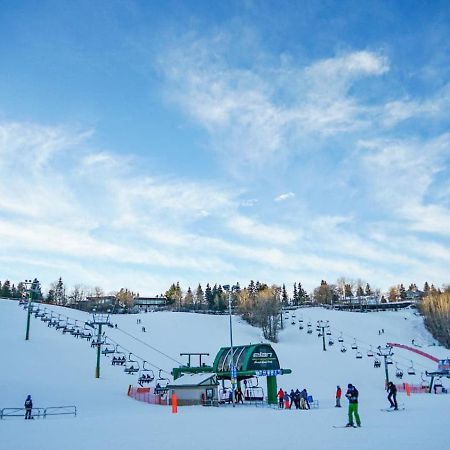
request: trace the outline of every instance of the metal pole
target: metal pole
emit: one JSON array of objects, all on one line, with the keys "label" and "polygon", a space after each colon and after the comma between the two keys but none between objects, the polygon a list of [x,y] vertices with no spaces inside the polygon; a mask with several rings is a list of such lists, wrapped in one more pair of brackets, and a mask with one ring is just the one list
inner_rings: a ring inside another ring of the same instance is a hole
[{"label": "metal pole", "polygon": [[28,304],[27,313],[27,320],[26,335],[25,340],[29,340],[30,323],[31,313],[31,292],[30,292]]},{"label": "metal pole", "polygon": [[325,327],[322,327],[322,331],[323,343],[323,351],[326,351],[325,336]]},{"label": "metal pole", "polygon": [[387,365],[387,355],[383,355],[384,357],[385,371],[386,383],[386,387],[389,382],[388,363]]},{"label": "metal pole", "polygon": [[102,328],[102,324],[99,324],[97,340],[97,357],[96,374],[96,378],[100,378],[100,364],[101,346],[100,342],[101,338]]},{"label": "metal pole", "polygon": [[228,303],[229,309],[229,320],[230,342],[231,351],[230,366],[230,375],[232,390],[232,403],[234,408],[235,406],[235,400],[234,396],[235,392],[235,388],[233,379],[231,377],[231,371],[233,370],[234,364],[234,352],[233,343],[232,324],[232,320],[231,299],[231,292],[229,292],[229,299]]}]

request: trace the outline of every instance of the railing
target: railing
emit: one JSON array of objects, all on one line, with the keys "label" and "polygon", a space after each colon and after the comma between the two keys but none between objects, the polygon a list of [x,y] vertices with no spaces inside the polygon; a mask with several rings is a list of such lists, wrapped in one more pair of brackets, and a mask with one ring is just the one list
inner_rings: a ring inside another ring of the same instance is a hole
[{"label": "railing", "polygon": [[[46,418],[47,416],[66,415],[70,415],[77,416],[77,410],[76,406],[56,406],[58,407],[36,408],[32,408],[32,418]],[[10,417],[25,417],[26,408],[4,408],[0,410],[0,420]]]}]

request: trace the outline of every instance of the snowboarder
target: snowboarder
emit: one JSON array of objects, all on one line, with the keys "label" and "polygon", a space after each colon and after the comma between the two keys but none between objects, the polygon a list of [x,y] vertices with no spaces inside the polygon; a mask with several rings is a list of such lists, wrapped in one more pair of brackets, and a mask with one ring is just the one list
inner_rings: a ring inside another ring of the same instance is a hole
[{"label": "snowboarder", "polygon": [[398,410],[398,406],[396,398],[397,393],[397,389],[394,383],[390,381],[387,386],[388,396],[388,400],[390,403],[391,408],[394,408],[394,410]]},{"label": "snowboarder", "polygon": [[289,395],[290,399],[290,402],[289,409],[291,409],[293,404],[295,404],[295,393],[293,389],[292,388]]},{"label": "snowboarder", "polygon": [[26,411],[25,414],[25,419],[32,419],[32,416],[31,416],[33,404],[32,403],[31,395],[28,395],[25,401],[24,406]]},{"label": "snowboarder", "polygon": [[349,401],[348,418],[348,422],[346,426],[349,427],[354,427],[353,416],[354,416],[357,426],[360,427],[361,425],[360,417],[358,413],[358,399],[359,393],[355,386],[348,384],[348,389],[345,395]]},{"label": "snowboarder", "polygon": [[341,399],[342,391],[339,385],[338,384],[336,391],[336,403],[335,407],[341,407]]},{"label": "snowboarder", "polygon": [[278,402],[279,408],[283,409],[284,393],[284,391],[280,388],[277,395],[278,397]]}]

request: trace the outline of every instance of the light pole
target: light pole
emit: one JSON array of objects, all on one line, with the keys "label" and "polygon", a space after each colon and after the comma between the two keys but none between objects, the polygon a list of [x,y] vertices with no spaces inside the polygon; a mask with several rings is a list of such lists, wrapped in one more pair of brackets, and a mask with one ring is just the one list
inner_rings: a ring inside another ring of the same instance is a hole
[{"label": "light pole", "polygon": [[325,334],[325,329],[327,329],[330,327],[328,319],[327,321],[319,320],[317,323],[317,325],[321,330],[323,341],[323,351],[326,351]]},{"label": "light pole", "polygon": [[224,285],[223,288],[228,294],[229,323],[230,345],[230,378],[232,390],[232,403],[235,408],[235,387],[237,375],[237,371],[234,362],[234,351],[233,342],[232,319],[232,292],[237,289],[237,285],[233,285],[230,290],[230,285]]}]

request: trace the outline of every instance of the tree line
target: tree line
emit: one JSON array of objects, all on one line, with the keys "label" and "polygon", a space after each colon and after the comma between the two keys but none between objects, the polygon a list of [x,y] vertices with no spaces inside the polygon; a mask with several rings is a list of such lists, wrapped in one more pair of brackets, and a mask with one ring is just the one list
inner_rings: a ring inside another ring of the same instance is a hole
[{"label": "tree line", "polygon": [[425,325],[435,339],[447,348],[450,348],[450,286],[447,286],[442,289],[437,289],[433,286],[432,286],[420,304],[419,308],[424,317]]}]

